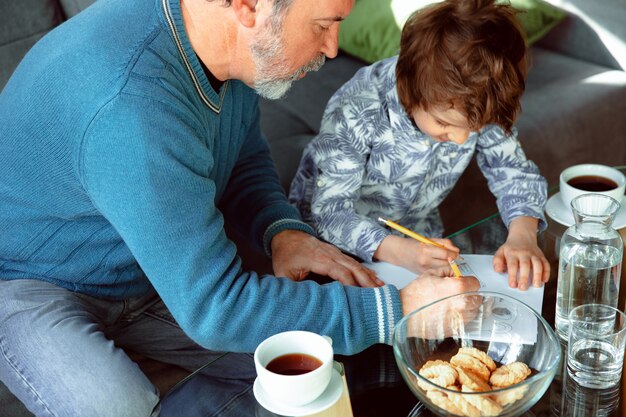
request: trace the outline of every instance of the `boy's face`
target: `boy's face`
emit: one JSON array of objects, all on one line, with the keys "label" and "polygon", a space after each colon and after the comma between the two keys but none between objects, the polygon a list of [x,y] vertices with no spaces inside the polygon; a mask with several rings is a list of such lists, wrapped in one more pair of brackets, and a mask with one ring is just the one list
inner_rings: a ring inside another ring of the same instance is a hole
[{"label": "boy's face", "polygon": [[469,129],[466,117],[452,107],[444,110],[440,108],[439,109],[432,107],[427,111],[420,107],[413,111],[411,115],[415,123],[420,130],[434,139],[441,142],[446,142],[450,141],[458,144],[462,144],[468,139],[471,129]]}]

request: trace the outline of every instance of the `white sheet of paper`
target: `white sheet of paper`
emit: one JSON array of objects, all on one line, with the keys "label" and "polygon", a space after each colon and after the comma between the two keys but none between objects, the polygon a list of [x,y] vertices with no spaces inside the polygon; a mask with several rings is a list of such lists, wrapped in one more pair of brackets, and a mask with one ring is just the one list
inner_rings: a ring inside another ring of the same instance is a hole
[{"label": "white sheet of paper", "polygon": [[[478,278],[481,284],[480,291],[486,291],[495,292],[510,296],[523,302],[532,308],[541,315],[544,287],[536,288],[531,286],[528,290],[522,291],[508,286],[508,275],[504,273],[496,273],[493,268],[493,255],[470,255],[462,254],[463,261],[456,260],[463,275],[472,275]],[[419,275],[403,268],[384,262],[375,262],[373,263],[364,263],[363,265],[377,272],[379,277],[386,283],[395,286],[400,290]],[[535,343],[537,337],[536,320],[527,310],[525,315],[522,310],[521,314],[511,314],[509,319],[500,315],[498,325],[514,328],[520,333],[522,343]],[[473,337],[478,340],[488,340],[476,333]],[[512,340],[503,332],[502,342]]]}]

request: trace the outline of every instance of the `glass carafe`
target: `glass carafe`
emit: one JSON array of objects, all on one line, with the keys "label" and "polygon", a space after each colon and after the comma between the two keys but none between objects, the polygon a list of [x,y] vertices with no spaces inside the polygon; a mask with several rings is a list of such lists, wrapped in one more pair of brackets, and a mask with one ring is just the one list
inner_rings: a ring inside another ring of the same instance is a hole
[{"label": "glass carafe", "polygon": [[618,232],[611,225],[620,207],[619,203],[611,197],[599,194],[584,194],[572,199],[571,206],[574,215],[575,223],[566,230],[561,240],[557,288],[556,315],[556,329],[560,338],[567,342],[569,333],[568,315],[573,308],[583,304],[593,303],[606,304],[617,308],[624,244]]}]

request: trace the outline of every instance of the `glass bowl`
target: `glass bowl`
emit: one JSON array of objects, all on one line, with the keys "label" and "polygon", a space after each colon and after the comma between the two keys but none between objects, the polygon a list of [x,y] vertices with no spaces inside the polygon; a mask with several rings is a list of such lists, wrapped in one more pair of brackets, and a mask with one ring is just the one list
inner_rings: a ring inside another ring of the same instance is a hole
[{"label": "glass bowl", "polygon": [[[557,372],[561,358],[560,344],[555,333],[547,322],[531,308],[519,300],[502,294],[490,292],[469,292],[444,298],[423,307],[405,316],[395,327],[393,341],[393,349],[397,364],[405,381],[416,396],[429,410],[440,416],[501,416],[505,417],[520,416],[532,407],[544,394]],[[507,387],[481,392],[464,392],[468,386],[462,385],[457,377],[454,383],[445,387],[436,384],[418,373],[427,361],[441,360],[449,362],[459,349],[472,347],[486,353],[498,367],[515,362],[524,362],[532,372],[525,380]]]}]

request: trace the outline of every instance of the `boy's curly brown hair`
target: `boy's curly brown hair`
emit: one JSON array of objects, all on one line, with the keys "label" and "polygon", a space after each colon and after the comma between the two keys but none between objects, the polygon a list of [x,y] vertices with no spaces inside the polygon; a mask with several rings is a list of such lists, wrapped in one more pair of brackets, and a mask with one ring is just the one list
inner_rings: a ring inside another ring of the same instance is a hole
[{"label": "boy's curly brown hair", "polygon": [[497,4],[492,0],[447,0],[415,12],[408,20],[403,28],[396,72],[398,94],[402,104],[409,113],[420,107],[427,111],[431,106],[445,109],[453,107],[466,116],[470,129],[476,130],[488,124],[498,124],[509,134],[520,110],[520,100],[525,88],[525,79],[528,69],[527,49],[523,33],[514,8],[507,4]]}]

